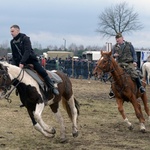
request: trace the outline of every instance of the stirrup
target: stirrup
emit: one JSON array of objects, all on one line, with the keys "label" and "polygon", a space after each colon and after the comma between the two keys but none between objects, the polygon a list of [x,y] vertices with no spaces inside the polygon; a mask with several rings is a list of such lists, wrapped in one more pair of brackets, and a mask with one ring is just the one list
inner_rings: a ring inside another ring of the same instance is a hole
[{"label": "stirrup", "polygon": [[109,98],[111,99],[115,97],[115,94],[112,92],[109,93]]}]

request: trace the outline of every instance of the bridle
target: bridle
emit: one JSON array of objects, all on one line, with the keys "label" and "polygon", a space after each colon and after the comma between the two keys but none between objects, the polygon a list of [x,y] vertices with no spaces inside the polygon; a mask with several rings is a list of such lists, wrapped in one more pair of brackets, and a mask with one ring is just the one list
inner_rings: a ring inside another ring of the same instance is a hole
[{"label": "bridle", "polygon": [[[20,83],[22,80],[24,76],[24,69],[21,69],[21,70],[16,78],[15,78],[8,84],[7,85],[8,80],[11,80],[7,71],[5,70],[0,70],[0,74],[2,74],[2,79],[3,81],[1,85],[0,83],[0,89],[4,90],[3,91],[2,96],[5,95],[5,97],[4,98],[10,103],[13,101],[10,99],[9,98],[11,94],[14,90]],[[21,75],[22,73],[22,76],[20,80],[18,80]],[[12,86],[13,84],[13,88]]]},{"label": "bridle", "polygon": [[102,61],[108,62],[106,67],[104,68],[100,66],[97,65],[97,69],[98,67],[102,72],[106,73],[110,72],[110,73],[114,71],[114,68],[111,69],[111,65],[112,59],[111,57],[106,60],[104,60]]},{"label": "bridle", "polygon": [[9,90],[9,85],[7,88],[6,85],[9,78],[9,76],[5,70],[0,70],[0,74],[2,75],[1,78],[2,82],[3,81],[0,86],[0,89],[4,90],[2,91],[7,91],[8,88]]},{"label": "bridle", "polygon": [[[108,59],[106,59],[102,61],[108,62],[106,67],[97,66],[102,72],[106,73],[110,72],[108,73],[112,73],[117,69],[114,67],[111,68],[111,64],[114,63],[112,61],[112,57],[109,57],[109,58],[106,56],[103,57]],[[120,74],[119,73],[118,77],[123,75],[126,73],[124,72]]]}]

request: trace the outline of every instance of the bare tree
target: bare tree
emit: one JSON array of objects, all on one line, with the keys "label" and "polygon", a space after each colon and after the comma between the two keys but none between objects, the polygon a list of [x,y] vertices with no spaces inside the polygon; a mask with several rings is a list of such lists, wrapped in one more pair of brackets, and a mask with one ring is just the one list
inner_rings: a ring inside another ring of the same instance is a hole
[{"label": "bare tree", "polygon": [[117,35],[115,34],[120,32],[123,33],[131,33],[133,31],[139,30],[143,28],[142,24],[140,23],[138,18],[138,14],[134,12],[133,7],[130,8],[126,2],[123,2],[109,8],[106,8],[105,11],[100,14],[99,18],[99,22],[97,32],[100,32],[103,37],[109,37]]}]

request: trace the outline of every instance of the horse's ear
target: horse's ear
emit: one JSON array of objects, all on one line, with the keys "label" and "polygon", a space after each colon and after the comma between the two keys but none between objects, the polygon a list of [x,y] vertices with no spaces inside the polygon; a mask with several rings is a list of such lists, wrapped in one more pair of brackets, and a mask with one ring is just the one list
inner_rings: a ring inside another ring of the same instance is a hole
[{"label": "horse's ear", "polygon": [[100,50],[101,54],[102,56],[103,54],[103,50]]},{"label": "horse's ear", "polygon": [[109,54],[112,55],[112,49]]}]

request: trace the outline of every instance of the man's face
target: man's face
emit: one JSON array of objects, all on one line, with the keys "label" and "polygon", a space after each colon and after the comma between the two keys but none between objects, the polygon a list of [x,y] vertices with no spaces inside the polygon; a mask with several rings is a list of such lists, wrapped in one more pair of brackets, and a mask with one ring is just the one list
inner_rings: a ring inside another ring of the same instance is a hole
[{"label": "man's face", "polygon": [[12,27],[11,29],[10,27],[10,32],[13,38],[17,36],[20,32],[21,31],[17,28]]},{"label": "man's face", "polygon": [[119,44],[122,44],[123,42],[123,37],[119,37],[121,38],[116,38],[116,42]]}]

